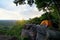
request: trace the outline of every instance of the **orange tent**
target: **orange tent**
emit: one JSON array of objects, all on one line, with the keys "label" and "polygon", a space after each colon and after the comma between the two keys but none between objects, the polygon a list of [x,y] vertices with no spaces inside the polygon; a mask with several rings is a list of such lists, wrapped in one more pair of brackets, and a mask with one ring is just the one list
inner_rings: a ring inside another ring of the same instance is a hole
[{"label": "orange tent", "polygon": [[44,20],[40,23],[43,25],[52,26],[52,22],[49,20]]}]

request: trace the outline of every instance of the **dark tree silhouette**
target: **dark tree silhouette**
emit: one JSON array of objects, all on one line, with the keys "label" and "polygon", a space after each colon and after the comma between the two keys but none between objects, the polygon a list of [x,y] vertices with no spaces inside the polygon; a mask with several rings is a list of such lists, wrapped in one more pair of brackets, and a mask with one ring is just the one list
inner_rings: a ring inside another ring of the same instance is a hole
[{"label": "dark tree silhouette", "polygon": [[[26,2],[24,1],[27,1],[27,4],[29,4],[31,7],[33,3],[35,3],[37,8],[38,8],[39,11],[42,9],[47,12],[47,9],[48,9],[49,10],[48,14],[50,13],[54,13],[50,10],[54,10],[53,9],[57,11],[53,11],[57,13],[58,19],[57,21],[59,21],[58,25],[59,23],[59,28],[60,26],[60,0],[19,0],[14,0],[14,2],[16,5],[17,7],[19,3],[19,5],[23,4],[26,4]],[[50,17],[48,15],[49,18],[50,20]],[[46,9],[44,8],[48,8]]]}]

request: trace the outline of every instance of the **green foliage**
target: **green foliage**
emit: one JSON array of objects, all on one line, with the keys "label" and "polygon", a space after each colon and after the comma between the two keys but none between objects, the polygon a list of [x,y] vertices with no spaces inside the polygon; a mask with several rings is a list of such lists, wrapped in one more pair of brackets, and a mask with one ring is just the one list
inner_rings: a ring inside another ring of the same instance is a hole
[{"label": "green foliage", "polygon": [[40,17],[36,17],[29,20],[29,23],[36,24],[40,24],[42,20],[48,20],[50,15],[47,14],[49,13],[46,13],[44,14]]},{"label": "green foliage", "polygon": [[21,32],[23,27],[25,23],[25,21],[23,20],[19,21],[16,21],[16,25],[12,26],[12,27],[9,31],[8,29],[7,35],[15,36],[16,37],[20,40],[21,38]]},{"label": "green foliage", "polygon": [[13,23],[16,25],[8,26],[10,27],[6,26],[7,27],[3,26],[0,26],[0,35],[8,35],[17,37],[19,40],[21,40],[21,32],[24,25],[25,24],[28,22],[24,20],[20,20],[18,21],[17,19],[16,24],[15,23],[15,22]]},{"label": "green foliage", "polygon": [[47,8],[49,4],[47,3],[50,3],[51,0],[35,0],[35,4],[37,5],[38,10],[44,9],[46,6]]},{"label": "green foliage", "polygon": [[35,24],[39,24],[40,22],[40,18],[39,17],[35,17],[35,18],[29,20],[29,23]]},{"label": "green foliage", "polygon": [[25,0],[15,0],[14,2],[16,5],[17,7],[19,3],[19,5],[26,3],[25,2]]},{"label": "green foliage", "polygon": [[19,39],[20,39],[21,31],[23,27],[22,25],[18,25],[20,26],[16,25],[14,26],[8,31],[7,35],[9,35],[17,37]]},{"label": "green foliage", "polygon": [[[26,1],[25,3],[26,0],[18,0],[14,0],[14,2],[16,5],[17,7],[19,3],[19,5],[23,4],[26,4]],[[34,0],[27,0],[27,1],[27,5],[28,3],[31,7],[34,2]]]},{"label": "green foliage", "polygon": [[[44,13],[41,17],[37,17],[32,19],[31,18],[29,22],[33,24],[39,24],[44,20],[48,20],[52,21],[52,27],[49,27],[49,29],[51,29],[56,26],[57,27],[59,26],[57,26],[59,21],[57,21],[58,19],[58,17],[56,13],[49,13],[49,15],[47,11],[45,14]],[[54,15],[53,16],[53,14],[54,14]],[[54,23],[54,24],[53,25],[53,23]],[[55,25],[55,26],[54,27],[54,25]]]}]

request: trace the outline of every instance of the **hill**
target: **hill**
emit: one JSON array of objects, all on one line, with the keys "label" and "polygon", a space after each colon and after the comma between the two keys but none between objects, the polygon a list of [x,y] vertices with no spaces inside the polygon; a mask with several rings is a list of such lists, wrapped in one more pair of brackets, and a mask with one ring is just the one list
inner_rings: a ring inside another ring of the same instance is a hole
[{"label": "hill", "polygon": [[15,25],[16,24],[16,20],[0,20],[0,30],[1,30],[5,29],[3,30],[7,29],[6,30]]}]

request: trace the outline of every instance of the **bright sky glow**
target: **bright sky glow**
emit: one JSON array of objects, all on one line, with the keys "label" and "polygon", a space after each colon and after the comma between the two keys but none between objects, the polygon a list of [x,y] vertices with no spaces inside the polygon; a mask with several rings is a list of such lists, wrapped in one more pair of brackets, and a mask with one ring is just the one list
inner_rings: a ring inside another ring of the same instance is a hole
[{"label": "bright sky glow", "polygon": [[30,6],[26,4],[27,5],[21,5],[17,6],[12,2],[15,0],[0,0],[0,20],[19,20],[26,19],[24,20],[31,18],[37,17],[41,16],[41,14],[45,13],[41,11],[39,13],[38,9],[37,9],[35,4],[34,3],[32,7],[30,7]]}]

